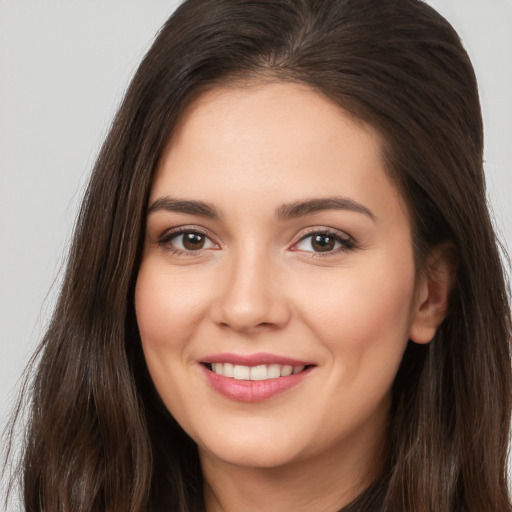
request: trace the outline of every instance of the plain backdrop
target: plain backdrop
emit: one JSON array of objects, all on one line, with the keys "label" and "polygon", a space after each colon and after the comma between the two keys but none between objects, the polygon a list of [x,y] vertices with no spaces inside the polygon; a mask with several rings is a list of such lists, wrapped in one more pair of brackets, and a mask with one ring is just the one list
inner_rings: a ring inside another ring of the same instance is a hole
[{"label": "plain backdrop", "polygon": [[[0,0],[0,381],[0,425],[4,426],[15,397],[17,382],[47,323],[53,306],[76,212],[93,162],[118,104],[132,75],[158,29],[177,5],[178,1],[150,0]],[[512,0],[429,0],[430,4],[439,10],[456,28],[472,59],[479,82],[486,133],[485,167],[487,175],[489,201],[494,212],[497,229],[506,245],[512,247],[512,34]]]}]

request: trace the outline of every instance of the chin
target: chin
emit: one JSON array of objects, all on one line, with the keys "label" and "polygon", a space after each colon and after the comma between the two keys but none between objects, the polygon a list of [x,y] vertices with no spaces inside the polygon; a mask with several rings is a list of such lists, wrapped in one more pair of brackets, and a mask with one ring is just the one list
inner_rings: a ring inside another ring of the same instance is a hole
[{"label": "chin", "polygon": [[246,435],[229,435],[209,436],[205,439],[196,439],[201,457],[212,458],[227,464],[250,468],[278,468],[299,460],[302,445],[298,439],[285,432],[279,432],[279,428],[264,434],[262,431],[259,435],[255,435],[255,430],[251,429]]},{"label": "chin", "polygon": [[217,449],[211,451],[205,448],[199,447],[199,452],[202,459],[212,457],[225,464],[246,468],[257,469],[273,469],[283,467],[296,461],[296,457],[289,453],[284,453],[280,450],[276,451],[274,447],[249,449],[232,448],[232,451],[223,451],[221,452]]}]

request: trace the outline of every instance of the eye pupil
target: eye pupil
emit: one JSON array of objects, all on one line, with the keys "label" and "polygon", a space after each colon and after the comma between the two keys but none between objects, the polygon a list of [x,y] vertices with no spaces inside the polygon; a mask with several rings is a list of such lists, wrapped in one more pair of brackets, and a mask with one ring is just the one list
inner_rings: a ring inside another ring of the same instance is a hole
[{"label": "eye pupil", "polygon": [[318,234],[313,237],[311,242],[313,249],[318,252],[324,252],[331,251],[335,245],[335,241],[334,237],[324,234]]},{"label": "eye pupil", "polygon": [[205,241],[205,237],[198,233],[189,232],[183,234],[183,247],[188,250],[198,250],[203,248]]}]

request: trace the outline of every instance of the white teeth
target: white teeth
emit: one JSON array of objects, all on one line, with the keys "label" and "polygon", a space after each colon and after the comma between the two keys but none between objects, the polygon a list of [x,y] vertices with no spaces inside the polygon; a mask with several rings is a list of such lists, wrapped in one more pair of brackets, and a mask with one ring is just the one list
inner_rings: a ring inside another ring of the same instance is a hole
[{"label": "white teeth", "polygon": [[236,365],[234,365],[234,378],[238,380],[249,380],[250,378],[250,368],[246,366]]},{"label": "white teeth", "polygon": [[226,377],[233,378],[237,380],[251,380],[258,381],[290,376],[290,375],[299,373],[304,370],[305,366],[297,366],[273,364],[269,365],[260,365],[252,367],[241,365],[234,365],[230,363],[212,363],[211,366],[212,371],[217,374]]},{"label": "white teeth", "polygon": [[279,374],[283,377],[291,375],[293,371],[293,367],[289,365],[286,365],[281,368],[281,373]]},{"label": "white teeth", "polygon": [[[230,363],[224,363],[223,366],[223,370],[221,374],[225,376],[225,377],[229,377],[233,378],[234,376],[234,365]],[[221,365],[222,367],[222,363],[220,363]],[[220,372],[215,372],[218,373]]]},{"label": "white teeth", "polygon": [[263,380],[267,379],[267,368],[264,364],[259,366],[253,367],[250,368],[250,380]]},{"label": "white teeth", "polygon": [[277,378],[281,376],[281,365],[275,364],[273,364],[268,366],[267,375],[268,373],[268,378]]}]

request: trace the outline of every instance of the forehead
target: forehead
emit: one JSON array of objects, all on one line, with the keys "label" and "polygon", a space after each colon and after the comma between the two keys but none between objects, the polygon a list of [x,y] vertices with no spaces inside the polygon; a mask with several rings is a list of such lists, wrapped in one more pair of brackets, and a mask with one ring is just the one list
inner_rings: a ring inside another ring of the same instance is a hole
[{"label": "forehead", "polygon": [[[354,138],[361,134],[365,135],[368,150],[379,152],[382,145],[380,134],[373,127],[352,115],[321,93],[302,83],[294,83],[278,81],[263,81],[254,79],[214,87],[196,96],[186,107],[175,125],[167,148],[189,141],[192,137],[197,142],[205,135],[211,142],[216,136],[223,137],[229,132],[237,137],[237,142],[242,142],[244,135],[250,135],[252,143],[264,143],[270,149],[289,141],[292,136],[297,140],[301,137],[310,142],[309,146],[322,140],[326,145],[330,142],[343,143],[339,128],[349,120]],[[263,128],[257,140],[251,129]],[[336,137],[336,130],[340,136]]]},{"label": "forehead", "polygon": [[217,87],[200,95],[187,107],[176,125],[159,162],[152,189],[152,199],[164,193],[188,196],[193,195],[202,200],[211,200],[212,195],[221,200],[233,199],[233,194],[264,197],[268,200],[285,202],[314,196],[339,195],[354,195],[361,201],[367,199],[368,193],[377,191],[370,200],[383,206],[393,201],[400,205],[401,199],[384,166],[381,137],[377,130],[357,119],[321,94],[304,85],[279,82],[260,84],[245,84],[228,87]]}]

